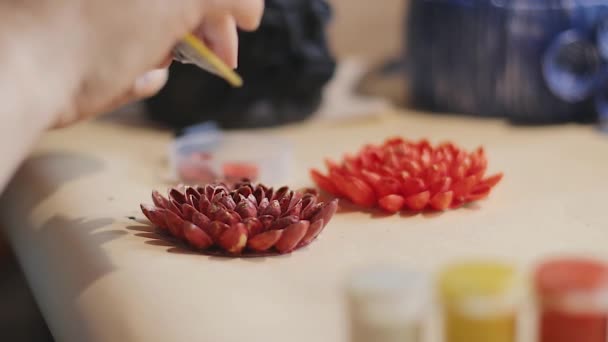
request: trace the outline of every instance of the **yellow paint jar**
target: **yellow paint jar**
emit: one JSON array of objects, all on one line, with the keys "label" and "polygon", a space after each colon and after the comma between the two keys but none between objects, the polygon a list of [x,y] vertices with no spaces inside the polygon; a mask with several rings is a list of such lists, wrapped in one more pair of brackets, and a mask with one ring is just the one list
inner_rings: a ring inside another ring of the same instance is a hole
[{"label": "yellow paint jar", "polygon": [[501,263],[478,261],[480,262],[465,262],[448,266],[440,275],[438,289],[442,308],[444,331],[444,341],[449,342],[512,342],[516,340],[517,330],[517,317],[522,298],[523,290],[522,282],[517,273],[511,266]]}]

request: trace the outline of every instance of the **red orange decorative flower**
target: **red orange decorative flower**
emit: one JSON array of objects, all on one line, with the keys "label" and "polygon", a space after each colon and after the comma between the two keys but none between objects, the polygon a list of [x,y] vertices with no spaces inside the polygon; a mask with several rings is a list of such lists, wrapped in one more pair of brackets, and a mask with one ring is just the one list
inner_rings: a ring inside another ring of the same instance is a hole
[{"label": "red orange decorative flower", "polygon": [[503,177],[502,172],[486,178],[487,161],[483,147],[479,148],[473,152],[468,152],[448,142],[434,147],[426,140],[415,142],[396,137],[389,139],[380,145],[366,145],[355,155],[346,155],[340,164],[326,159],[327,176],[315,169],[311,170],[311,177],[320,188],[337,197],[346,198],[355,204],[364,207],[378,206],[388,212],[393,213],[406,209],[413,211],[421,211],[427,209],[440,211],[460,206],[465,203],[483,199],[489,195],[492,189]]},{"label": "red orange decorative flower", "polygon": [[230,255],[253,254],[281,254],[288,253],[309,244],[320,234],[337,210],[338,199],[328,202],[320,202],[315,192],[295,192],[284,186],[276,191],[263,185],[254,185],[247,181],[243,181],[231,187],[220,183],[208,185],[204,187],[187,187],[182,191],[172,188],[166,198],[156,191],[152,193],[153,206],[141,204],[141,210],[154,225],[197,250]]}]

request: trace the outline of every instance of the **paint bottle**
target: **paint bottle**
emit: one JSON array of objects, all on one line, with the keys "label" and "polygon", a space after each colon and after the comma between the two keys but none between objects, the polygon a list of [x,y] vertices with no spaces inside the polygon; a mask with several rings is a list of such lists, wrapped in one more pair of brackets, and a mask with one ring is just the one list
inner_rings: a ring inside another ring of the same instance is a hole
[{"label": "paint bottle", "polygon": [[448,342],[512,342],[516,340],[518,326],[517,322],[519,308],[525,293],[523,284],[516,270],[507,264],[492,262],[475,261],[456,264],[447,267],[440,275],[438,287],[443,319],[443,326],[444,340]]},{"label": "paint bottle", "polygon": [[350,341],[355,342],[419,342],[421,339],[424,311],[429,304],[427,298],[428,285],[425,278],[420,274],[389,267],[375,267],[369,269],[359,270],[352,276],[347,285],[347,299],[350,329]]},{"label": "paint bottle", "polygon": [[539,312],[539,325],[538,334],[540,342],[606,342],[608,338],[607,330],[608,316],[608,265],[594,260],[581,258],[563,258],[547,261],[539,266],[535,275],[535,288]]}]

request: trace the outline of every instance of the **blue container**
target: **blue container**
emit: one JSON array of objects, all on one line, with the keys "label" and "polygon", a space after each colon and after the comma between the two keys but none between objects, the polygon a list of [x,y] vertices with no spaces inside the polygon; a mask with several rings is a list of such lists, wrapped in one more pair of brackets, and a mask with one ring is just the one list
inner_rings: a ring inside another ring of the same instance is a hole
[{"label": "blue container", "polygon": [[506,117],[517,123],[546,123],[572,121],[585,122],[597,119],[598,109],[606,108],[608,69],[608,0],[412,0],[406,22],[407,30],[405,62],[408,66],[408,80],[412,104],[419,108],[440,112],[459,113],[493,117]]}]

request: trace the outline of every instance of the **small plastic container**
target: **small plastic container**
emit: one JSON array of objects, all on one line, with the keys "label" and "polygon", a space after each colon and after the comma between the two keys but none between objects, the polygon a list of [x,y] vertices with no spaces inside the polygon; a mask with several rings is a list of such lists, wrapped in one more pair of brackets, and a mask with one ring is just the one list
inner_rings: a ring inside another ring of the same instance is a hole
[{"label": "small plastic container", "polygon": [[273,186],[288,182],[293,161],[291,144],[281,138],[251,133],[224,133],[209,126],[208,129],[186,131],[186,134],[179,137],[171,144],[169,153],[172,177],[177,181],[186,184],[204,184],[217,181],[231,183],[246,178],[254,182],[261,182]]},{"label": "small plastic container", "polygon": [[538,333],[540,342],[606,342],[608,338],[607,328],[608,322],[608,265],[598,261],[581,258],[563,258],[547,261],[539,266],[535,275],[535,287],[539,310],[539,326]]},{"label": "small plastic container", "polygon": [[525,288],[517,272],[510,265],[492,262],[475,261],[451,265],[441,272],[438,289],[443,315],[444,340],[448,342],[512,342],[516,340],[518,333],[518,316],[525,292]]},{"label": "small plastic container", "polygon": [[350,279],[347,285],[347,297],[350,326],[350,342],[418,342],[422,340],[423,318],[430,303],[428,292],[428,282],[423,275],[390,267],[376,267],[357,271]]}]

